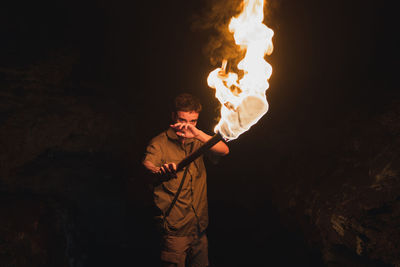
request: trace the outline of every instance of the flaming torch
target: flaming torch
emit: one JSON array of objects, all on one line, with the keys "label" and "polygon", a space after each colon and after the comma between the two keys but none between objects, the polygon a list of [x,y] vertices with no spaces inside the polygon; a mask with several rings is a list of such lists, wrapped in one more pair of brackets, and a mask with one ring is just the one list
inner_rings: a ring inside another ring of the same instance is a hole
[{"label": "flaming torch", "polygon": [[210,87],[215,89],[216,97],[221,104],[220,119],[214,130],[216,134],[197,151],[194,152],[178,164],[178,169],[181,169],[199,156],[207,149],[211,147],[222,139],[229,141],[236,139],[241,134],[246,131],[260,119],[268,110],[268,103],[266,97],[266,91],[269,86],[268,80],[272,73],[272,66],[264,59],[265,55],[270,55],[273,50],[273,46],[272,39],[274,32],[263,23],[264,15],[264,0],[243,0],[243,10],[237,17],[233,17],[229,24],[229,31],[233,34],[235,42],[245,54],[244,58],[238,63],[237,68],[242,73],[226,72],[227,60],[224,60],[221,67],[214,70],[208,75],[207,82]]}]

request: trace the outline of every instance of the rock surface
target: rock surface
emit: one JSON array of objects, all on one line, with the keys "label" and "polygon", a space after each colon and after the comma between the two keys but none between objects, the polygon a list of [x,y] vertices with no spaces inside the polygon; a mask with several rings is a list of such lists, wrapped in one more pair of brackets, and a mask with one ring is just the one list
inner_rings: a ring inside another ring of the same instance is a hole
[{"label": "rock surface", "polygon": [[[105,109],[101,99],[91,100],[90,91],[98,89],[98,85],[93,89],[91,84],[80,84],[81,88],[77,89],[71,86],[71,72],[74,56],[69,55],[52,59],[19,69],[3,68],[0,72],[2,86],[0,106],[0,202],[0,237],[1,243],[0,266],[96,266],[96,258],[92,256],[109,244],[118,243],[117,247],[123,251],[127,238],[124,233],[126,198],[121,193],[125,192],[124,187],[128,177],[124,163],[132,153],[125,138],[133,136],[131,124],[121,124],[122,115],[113,118],[114,106],[109,104]],[[109,256],[125,260],[120,256],[115,256],[111,250]],[[119,158],[124,153],[124,159]]]},{"label": "rock surface", "polygon": [[400,266],[400,148],[400,102],[398,98],[393,98],[373,112],[364,109],[338,121],[328,129],[321,130],[303,140],[303,147],[294,151],[291,157],[283,164],[277,165],[284,170],[281,181],[274,185],[275,191],[275,202],[292,226],[303,231],[310,245],[321,249],[325,263],[329,266]]}]

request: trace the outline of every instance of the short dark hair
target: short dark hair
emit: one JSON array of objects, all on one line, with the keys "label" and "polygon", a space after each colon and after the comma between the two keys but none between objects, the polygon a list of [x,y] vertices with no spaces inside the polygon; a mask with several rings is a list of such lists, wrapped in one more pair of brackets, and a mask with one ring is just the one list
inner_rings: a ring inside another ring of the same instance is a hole
[{"label": "short dark hair", "polygon": [[201,113],[202,107],[202,106],[200,102],[196,97],[191,94],[187,93],[184,93],[177,95],[174,100],[173,107],[173,111],[176,112],[180,111]]}]

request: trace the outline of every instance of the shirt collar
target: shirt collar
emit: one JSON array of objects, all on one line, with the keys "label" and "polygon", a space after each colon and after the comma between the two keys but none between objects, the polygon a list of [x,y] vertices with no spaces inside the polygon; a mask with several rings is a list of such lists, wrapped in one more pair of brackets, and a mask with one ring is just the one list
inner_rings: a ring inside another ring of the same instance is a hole
[{"label": "shirt collar", "polygon": [[[179,140],[179,138],[174,129],[170,127],[169,127],[167,131],[166,132],[167,137],[172,140],[177,141]],[[192,138],[188,138],[185,140],[185,144],[189,144],[195,140]]]}]

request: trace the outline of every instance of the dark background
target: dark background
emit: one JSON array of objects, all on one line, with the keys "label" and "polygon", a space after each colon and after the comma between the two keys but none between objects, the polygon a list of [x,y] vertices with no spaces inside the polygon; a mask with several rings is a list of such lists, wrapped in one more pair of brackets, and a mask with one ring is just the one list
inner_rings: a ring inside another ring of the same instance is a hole
[{"label": "dark background", "polygon": [[[60,266],[60,259],[70,266],[151,266],[156,264],[156,243],[149,219],[149,201],[140,164],[147,141],[170,125],[169,101],[179,92],[189,92],[199,96],[204,108],[198,127],[211,134],[218,115],[218,103],[206,82],[207,74],[217,66],[210,63],[210,38],[219,36],[214,27],[199,27],[222,1],[151,1],[146,2],[120,1],[14,1],[2,4],[0,27],[0,53],[2,161],[1,183],[3,196],[2,216],[10,210],[21,211],[7,217],[9,221],[34,221],[36,215],[26,212],[44,206],[52,214],[36,212],[46,226],[61,225],[51,233],[31,235],[31,240],[41,239],[35,253],[21,248],[11,232],[29,231],[24,224],[2,232],[8,238],[3,238],[3,263],[14,257],[26,259],[14,266]],[[371,147],[370,140],[362,134],[365,128],[374,128],[368,122],[386,111],[399,97],[396,81],[398,71],[396,10],[390,1],[316,1],[273,0],[269,4],[267,25],[275,31],[273,54],[267,58],[273,69],[267,96],[270,106],[268,113],[249,131],[236,140],[229,143],[231,153],[216,166],[208,165],[210,219],[209,234],[211,266],[325,266],[330,259],[325,252],[326,240],[332,240],[321,225],[317,234],[311,230],[318,221],[315,214],[305,219],[302,214],[307,208],[297,204],[310,196],[310,191],[329,196],[334,187],[341,193],[343,184],[352,183],[330,176],[340,160],[349,156],[345,144],[360,135],[362,146]],[[356,253],[352,246],[335,241],[351,252],[340,253],[359,266],[393,264],[395,260],[381,255]],[[234,13],[231,8],[239,1],[225,1],[227,14]],[[397,125],[395,116],[386,125]],[[356,149],[361,159],[367,155]],[[375,148],[385,147],[381,143],[374,143]],[[383,133],[379,140],[389,140]],[[333,197],[329,203],[341,202]],[[66,215],[60,219],[60,209]]]}]

